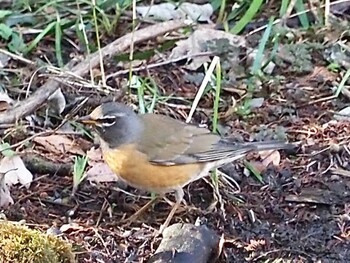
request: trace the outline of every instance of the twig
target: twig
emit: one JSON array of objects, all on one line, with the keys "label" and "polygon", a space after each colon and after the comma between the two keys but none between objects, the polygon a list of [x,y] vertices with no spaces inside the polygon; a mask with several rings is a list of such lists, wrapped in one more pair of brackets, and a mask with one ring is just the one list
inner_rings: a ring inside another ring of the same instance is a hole
[{"label": "twig", "polygon": [[65,163],[59,163],[50,161],[43,158],[39,156],[31,154],[26,154],[21,156],[28,170],[29,169],[32,173],[39,174],[45,174],[63,176],[68,176],[72,174],[73,172],[73,164]]},{"label": "twig", "polygon": [[[143,70],[150,69],[166,65],[178,62],[182,60],[196,57],[213,55],[215,53],[211,52],[199,52],[201,53],[194,54],[190,54],[176,58],[160,62],[152,64],[140,66],[141,67],[131,68],[132,72],[138,72]],[[131,70],[129,69],[124,69],[126,70],[121,70],[111,74],[107,75],[106,79],[108,80],[109,78],[116,77],[123,75],[129,72]]]},{"label": "twig", "polygon": [[13,58],[14,59],[25,63],[31,65],[35,65],[35,62],[33,62],[18,55],[12,53],[6,50],[2,49],[0,49],[0,53],[2,53],[8,56]]},{"label": "twig", "polygon": [[306,106],[312,105],[317,103],[329,101],[337,98],[337,96],[336,95],[332,95],[330,96],[321,98],[311,101],[307,102],[297,106],[297,108],[302,108]]}]

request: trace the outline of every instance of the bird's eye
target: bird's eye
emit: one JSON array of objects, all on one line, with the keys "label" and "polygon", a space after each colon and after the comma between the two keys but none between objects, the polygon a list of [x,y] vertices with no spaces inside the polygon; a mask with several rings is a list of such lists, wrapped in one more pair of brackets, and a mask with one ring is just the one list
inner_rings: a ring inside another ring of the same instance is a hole
[{"label": "bird's eye", "polygon": [[116,122],[116,116],[105,116],[105,117],[98,119],[98,123],[99,122],[101,126],[105,127],[109,127],[115,124]]}]

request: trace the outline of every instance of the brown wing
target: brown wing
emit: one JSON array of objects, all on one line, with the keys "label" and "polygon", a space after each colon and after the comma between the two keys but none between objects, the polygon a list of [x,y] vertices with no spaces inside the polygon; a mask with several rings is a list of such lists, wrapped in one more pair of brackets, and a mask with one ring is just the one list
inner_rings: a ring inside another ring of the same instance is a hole
[{"label": "brown wing", "polygon": [[144,122],[145,128],[143,139],[138,144],[138,149],[142,152],[146,153],[150,161],[159,164],[170,165],[183,163],[204,162],[214,161],[245,153],[254,149],[254,146],[248,145],[241,147],[237,145],[220,144],[221,137],[212,133],[207,129],[201,128],[181,122],[163,115],[146,114],[141,116]]}]

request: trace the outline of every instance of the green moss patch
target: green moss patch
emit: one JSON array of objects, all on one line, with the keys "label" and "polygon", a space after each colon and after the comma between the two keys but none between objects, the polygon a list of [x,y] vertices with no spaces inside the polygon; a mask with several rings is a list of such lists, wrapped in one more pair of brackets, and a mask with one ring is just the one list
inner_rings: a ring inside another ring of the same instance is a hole
[{"label": "green moss patch", "polygon": [[32,230],[25,226],[6,222],[0,222],[0,262],[11,262],[15,263],[19,262],[24,263],[28,262],[35,263],[71,263],[76,262],[72,253],[70,244],[55,236],[44,234],[36,230]]}]

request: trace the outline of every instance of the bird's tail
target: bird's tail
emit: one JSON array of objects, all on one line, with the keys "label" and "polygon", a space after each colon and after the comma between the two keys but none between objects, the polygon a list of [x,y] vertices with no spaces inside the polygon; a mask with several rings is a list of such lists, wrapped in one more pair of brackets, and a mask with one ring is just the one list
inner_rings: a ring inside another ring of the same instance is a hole
[{"label": "bird's tail", "polygon": [[231,140],[223,140],[220,142],[228,145],[233,144],[241,146],[243,148],[249,148],[253,149],[257,151],[276,150],[295,150],[297,146],[296,144],[288,143],[289,142],[275,140],[269,141],[247,142],[240,143],[229,141]]}]

